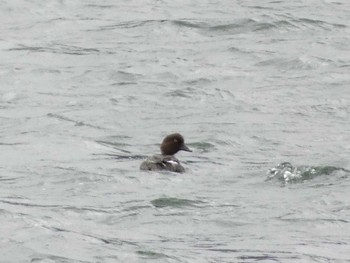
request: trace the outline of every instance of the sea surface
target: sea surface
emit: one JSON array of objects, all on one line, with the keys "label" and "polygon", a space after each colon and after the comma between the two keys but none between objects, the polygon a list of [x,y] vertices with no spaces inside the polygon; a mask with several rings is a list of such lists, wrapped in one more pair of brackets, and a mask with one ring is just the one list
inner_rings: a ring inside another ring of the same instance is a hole
[{"label": "sea surface", "polygon": [[[59,0],[45,1],[23,0],[1,0],[0,10],[0,262],[10,263],[167,262],[199,263],[252,262],[350,262],[350,0],[300,0],[292,1],[244,0],[202,1],[138,0]],[[165,136],[179,131],[193,152],[180,152],[176,155],[187,171],[182,174],[140,171],[139,166],[146,157],[159,152],[159,145]]]}]

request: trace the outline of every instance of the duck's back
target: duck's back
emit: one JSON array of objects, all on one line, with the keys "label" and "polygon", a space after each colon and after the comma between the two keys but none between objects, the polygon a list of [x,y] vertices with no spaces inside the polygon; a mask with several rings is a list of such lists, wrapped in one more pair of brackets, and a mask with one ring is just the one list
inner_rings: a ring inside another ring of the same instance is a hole
[{"label": "duck's back", "polygon": [[157,154],[159,155],[155,155],[148,158],[143,162],[142,163],[140,167],[141,170],[160,171],[168,171],[177,172],[181,173],[185,171],[181,164],[180,164],[178,159],[171,155],[163,155]]}]

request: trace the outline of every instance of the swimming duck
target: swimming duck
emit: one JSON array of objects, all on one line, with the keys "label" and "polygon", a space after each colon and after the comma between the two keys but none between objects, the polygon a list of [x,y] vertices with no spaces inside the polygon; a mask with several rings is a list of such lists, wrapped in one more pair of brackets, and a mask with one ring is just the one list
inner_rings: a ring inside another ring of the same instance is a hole
[{"label": "swimming duck", "polygon": [[174,133],[166,136],[160,146],[161,154],[157,154],[152,156],[148,158],[141,164],[140,168],[141,170],[162,171],[166,170],[167,171],[177,172],[181,173],[185,171],[184,167],[180,163],[178,159],[174,156],[177,152],[181,150],[191,152],[193,152],[185,145],[183,136],[178,133]]}]

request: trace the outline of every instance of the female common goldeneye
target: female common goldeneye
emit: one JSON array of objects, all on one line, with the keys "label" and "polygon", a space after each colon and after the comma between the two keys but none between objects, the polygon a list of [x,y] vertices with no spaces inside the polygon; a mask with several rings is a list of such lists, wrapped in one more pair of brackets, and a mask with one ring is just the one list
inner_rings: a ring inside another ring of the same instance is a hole
[{"label": "female common goldeneye", "polygon": [[183,136],[178,133],[174,133],[169,135],[165,137],[160,147],[162,153],[150,157],[143,162],[140,167],[141,170],[161,171],[163,170],[182,173],[186,170],[181,165],[178,159],[174,156],[177,152],[181,150],[191,152],[193,152],[185,145]]}]

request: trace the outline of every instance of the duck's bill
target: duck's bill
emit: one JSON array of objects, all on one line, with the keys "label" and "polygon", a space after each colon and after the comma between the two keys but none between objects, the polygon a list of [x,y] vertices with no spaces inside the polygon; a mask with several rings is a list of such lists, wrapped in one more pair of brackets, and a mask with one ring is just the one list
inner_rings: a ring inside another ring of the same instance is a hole
[{"label": "duck's bill", "polygon": [[182,144],[180,148],[180,150],[191,152],[193,151],[191,150],[184,144]]}]

